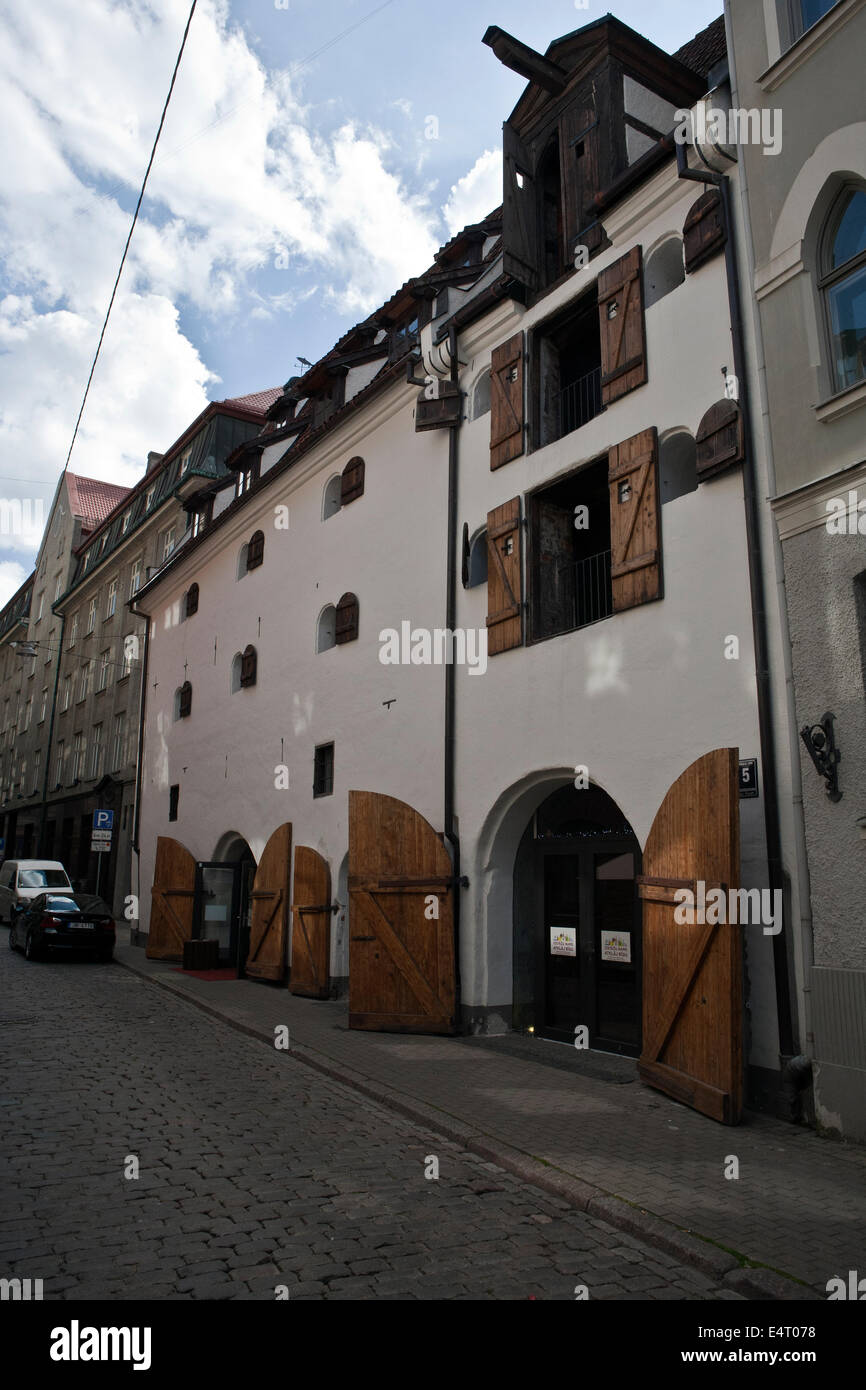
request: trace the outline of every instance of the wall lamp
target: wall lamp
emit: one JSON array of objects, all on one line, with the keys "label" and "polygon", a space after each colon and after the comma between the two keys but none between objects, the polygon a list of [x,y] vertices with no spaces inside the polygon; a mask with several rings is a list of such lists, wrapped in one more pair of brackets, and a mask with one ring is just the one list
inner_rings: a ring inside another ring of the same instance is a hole
[{"label": "wall lamp", "polygon": [[842,799],[842,794],[838,789],[838,764],[841,760],[841,753],[835,746],[834,720],[835,715],[827,711],[819,723],[812,725],[804,725],[800,733],[811,759],[819,774],[825,779],[827,796],[834,804]]}]

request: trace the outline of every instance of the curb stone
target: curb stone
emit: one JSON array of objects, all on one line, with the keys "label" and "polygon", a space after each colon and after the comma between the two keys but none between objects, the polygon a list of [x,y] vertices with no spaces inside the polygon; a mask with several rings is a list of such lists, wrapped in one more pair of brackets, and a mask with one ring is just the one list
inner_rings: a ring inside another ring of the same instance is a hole
[{"label": "curb stone", "polygon": [[[343,1085],[350,1086],[376,1102],[435,1132],[526,1182],[584,1212],[671,1255],[747,1299],[767,1301],[823,1300],[821,1294],[810,1286],[766,1268],[742,1268],[735,1256],[612,1194],[477,1131],[447,1112],[406,1096],[343,1065],[339,1065],[303,1045],[293,1043],[286,1054]],[[229,1027],[271,1047],[273,1040],[269,1031],[241,1021],[192,994],[179,985],[116,958],[114,962],[146,982],[151,983]]]}]

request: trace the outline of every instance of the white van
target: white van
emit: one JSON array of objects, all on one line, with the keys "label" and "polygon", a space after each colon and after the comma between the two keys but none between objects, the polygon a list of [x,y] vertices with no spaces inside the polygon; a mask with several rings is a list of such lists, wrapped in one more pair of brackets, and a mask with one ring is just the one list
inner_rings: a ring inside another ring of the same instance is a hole
[{"label": "white van", "polygon": [[0,922],[10,926],[12,908],[18,903],[28,901],[49,889],[71,889],[72,885],[64,866],[58,861],[38,860],[34,859],[18,860],[5,860],[0,871]]}]

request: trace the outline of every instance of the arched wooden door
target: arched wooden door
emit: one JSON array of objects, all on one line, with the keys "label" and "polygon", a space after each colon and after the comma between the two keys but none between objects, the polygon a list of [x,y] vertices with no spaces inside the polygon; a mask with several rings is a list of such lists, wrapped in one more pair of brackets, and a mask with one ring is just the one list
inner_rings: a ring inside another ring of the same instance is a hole
[{"label": "arched wooden door", "polygon": [[454,1033],[456,1008],[453,920],[453,874],[450,856],[434,830],[422,816],[398,799],[370,792],[349,791],[349,866],[350,920],[349,965],[349,1027],[358,1029],[438,1033]]},{"label": "arched wooden door", "polygon": [[252,901],[249,951],[245,967],[245,974],[252,978],[278,981],[284,978],[286,969],[289,911],[289,889],[292,837],[292,825],[285,822],[272,833],[266,844],[254,878],[251,895]]},{"label": "arched wooden door", "polygon": [[292,955],[289,988],[293,994],[321,999],[329,996],[331,897],[330,869],[323,856],[308,846],[297,846],[295,850],[292,913]]},{"label": "arched wooden door", "polygon": [[154,876],[151,892],[151,910],[146,955],[149,959],[182,960],[184,943],[192,938],[196,868],[196,860],[181,843],[169,837],[159,836],[157,842]]},{"label": "arched wooden door", "polygon": [[724,1124],[738,1124],[742,1109],[742,926],[726,924],[678,924],[675,919],[677,889],[688,889],[699,899],[698,882],[703,881],[706,890],[739,886],[738,749],[719,749],[694,762],[671,787],[654,820],[644,855],[644,873],[638,880],[643,909],[643,1051],[638,1065],[642,1080]]}]

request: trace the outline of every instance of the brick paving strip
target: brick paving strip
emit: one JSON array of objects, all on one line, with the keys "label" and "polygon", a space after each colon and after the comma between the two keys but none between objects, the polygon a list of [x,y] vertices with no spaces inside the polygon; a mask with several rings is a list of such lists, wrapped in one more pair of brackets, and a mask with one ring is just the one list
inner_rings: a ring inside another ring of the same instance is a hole
[{"label": "brick paving strip", "polygon": [[[354,1088],[586,1213],[653,1246],[748,1299],[824,1299],[829,1278],[866,1267],[866,1150],[821,1138],[807,1129],[753,1114],[738,1128],[723,1127],[635,1082],[616,1086],[457,1039],[348,1031],[345,1003],[299,999],[283,988],[247,981],[206,983],[161,962],[148,961],[140,948],[118,944],[116,959],[128,969],[273,1047],[275,1027],[289,1027],[292,1057]],[[739,1157],[740,1179],[724,1179],[727,1156]]]}]

